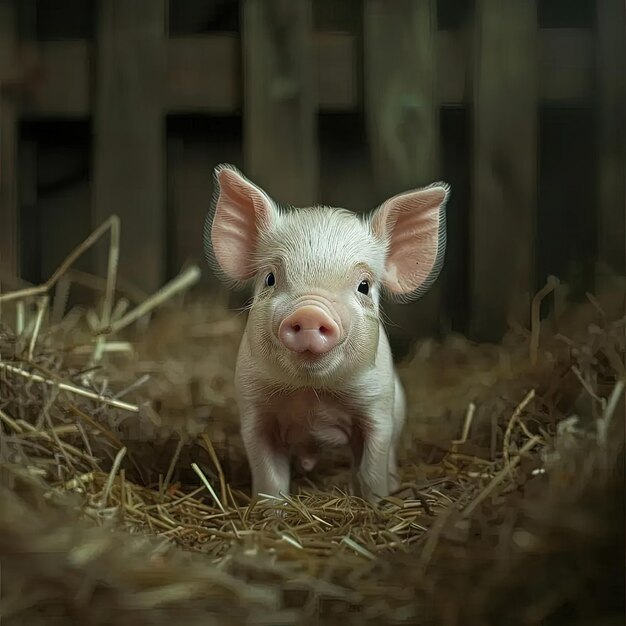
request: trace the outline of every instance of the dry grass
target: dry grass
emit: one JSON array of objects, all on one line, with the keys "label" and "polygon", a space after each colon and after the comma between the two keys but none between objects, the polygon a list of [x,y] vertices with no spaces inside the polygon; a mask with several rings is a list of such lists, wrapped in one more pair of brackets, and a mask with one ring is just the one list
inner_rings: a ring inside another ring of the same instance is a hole
[{"label": "dry grass", "polygon": [[[180,616],[188,624],[394,623],[485,624],[613,624],[623,610],[623,518],[623,446],[626,327],[623,280],[609,279],[585,304],[563,306],[565,287],[553,281],[534,299],[531,329],[516,324],[501,345],[474,345],[456,336],[441,345],[423,342],[402,369],[411,408],[401,452],[402,488],[377,508],[346,494],[347,458],[332,453],[310,476],[297,476],[295,494],[282,501],[248,499],[248,467],[240,443],[232,383],[235,353],[245,318],[228,312],[223,302],[185,299],[182,294],[199,276],[192,267],[157,294],[131,305],[119,292],[116,280],[118,225],[113,218],[73,254],[46,285],[0,294],[0,458],[3,472],[0,529],[1,623],[161,624]],[[98,308],[65,312],[71,262],[110,227],[111,231],[109,274],[104,281],[80,275],[83,282],[103,291]],[[536,314],[542,297],[555,298],[555,313],[542,323]]]}]

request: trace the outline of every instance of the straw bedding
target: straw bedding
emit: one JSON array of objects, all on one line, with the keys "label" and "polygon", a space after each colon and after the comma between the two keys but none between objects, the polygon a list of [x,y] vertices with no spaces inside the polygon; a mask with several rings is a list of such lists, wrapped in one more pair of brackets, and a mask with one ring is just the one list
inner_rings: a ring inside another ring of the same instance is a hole
[{"label": "straw bedding", "polygon": [[[245,318],[217,300],[206,301],[185,293],[199,275],[192,267],[146,302],[121,294],[116,281],[118,225],[114,220],[86,241],[45,285],[5,291],[0,298],[0,456],[2,471],[0,521],[0,616],[3,624],[165,624],[179,618],[186,624],[534,624],[615,624],[623,622],[624,366],[626,331],[624,280],[609,277],[583,304],[568,304],[565,286],[552,281],[533,299],[531,329],[515,323],[501,345],[476,345],[456,336],[440,344],[422,342],[400,370],[407,388],[410,413],[400,452],[402,488],[376,508],[346,494],[348,460],[340,453],[329,454],[311,475],[296,474],[293,495],[282,502],[249,499],[249,472],[239,437],[231,374]],[[108,230],[112,232],[109,271],[96,307],[64,311],[74,259]],[[553,312],[539,323],[538,313],[541,303],[553,302]]]}]

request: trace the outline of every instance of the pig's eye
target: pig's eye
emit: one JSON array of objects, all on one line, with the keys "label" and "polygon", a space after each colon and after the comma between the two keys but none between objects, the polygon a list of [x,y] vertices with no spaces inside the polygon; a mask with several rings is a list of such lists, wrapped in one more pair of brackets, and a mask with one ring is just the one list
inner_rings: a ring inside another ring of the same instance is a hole
[{"label": "pig's eye", "polygon": [[368,295],[370,290],[370,285],[369,281],[365,280],[362,280],[358,287],[358,291],[364,295]]},{"label": "pig's eye", "polygon": [[275,278],[274,274],[271,272],[266,276],[265,280],[265,284],[266,286],[271,287],[275,285]]}]

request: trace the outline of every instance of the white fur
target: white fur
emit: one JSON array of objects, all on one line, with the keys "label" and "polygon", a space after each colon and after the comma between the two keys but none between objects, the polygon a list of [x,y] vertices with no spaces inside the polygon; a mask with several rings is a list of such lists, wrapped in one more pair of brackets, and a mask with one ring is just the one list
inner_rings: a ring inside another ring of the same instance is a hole
[{"label": "white fur", "polygon": [[[364,219],[346,210],[326,207],[280,210],[263,192],[246,181],[270,203],[271,225],[260,231],[257,248],[251,252],[255,268],[254,295],[238,356],[236,382],[241,420],[241,431],[252,474],[252,494],[287,495],[290,485],[290,456],[296,452],[304,466],[312,467],[319,449],[327,445],[349,445],[354,453],[352,491],[374,503],[398,487],[395,449],[405,421],[404,392],[394,367],[389,343],[381,320],[379,307],[388,241],[375,237],[369,217]],[[322,302],[333,309],[341,320],[346,335],[343,341],[315,363],[305,362],[282,346],[277,337],[278,324],[305,299]],[[369,295],[360,294],[356,288],[365,277],[372,281]],[[270,271],[276,275],[276,285],[265,286],[265,278]]]}]

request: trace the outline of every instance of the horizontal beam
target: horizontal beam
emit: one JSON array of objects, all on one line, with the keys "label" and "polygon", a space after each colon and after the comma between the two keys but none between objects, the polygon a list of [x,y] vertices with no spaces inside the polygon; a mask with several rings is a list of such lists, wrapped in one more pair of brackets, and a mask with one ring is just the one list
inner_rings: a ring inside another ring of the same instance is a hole
[{"label": "horizontal beam", "polygon": [[[168,39],[165,112],[170,113],[194,113],[221,114],[241,112],[241,82],[240,41],[236,35],[216,34],[205,37]],[[92,89],[93,45],[88,41],[24,42],[23,48],[33,48],[25,58],[39,58],[40,67],[39,80],[32,90],[30,99],[22,106],[22,117],[77,117],[90,115],[92,107]],[[594,54],[593,33],[585,29],[540,29],[539,34],[539,97],[543,103],[559,104],[592,102]],[[360,104],[357,39],[354,35],[338,33],[317,33],[315,37],[315,65],[318,106],[321,111],[351,111]],[[439,104],[450,105],[466,103],[472,100],[472,50],[468,48],[468,41],[449,31],[438,31],[436,39],[438,62],[437,90]]]}]

